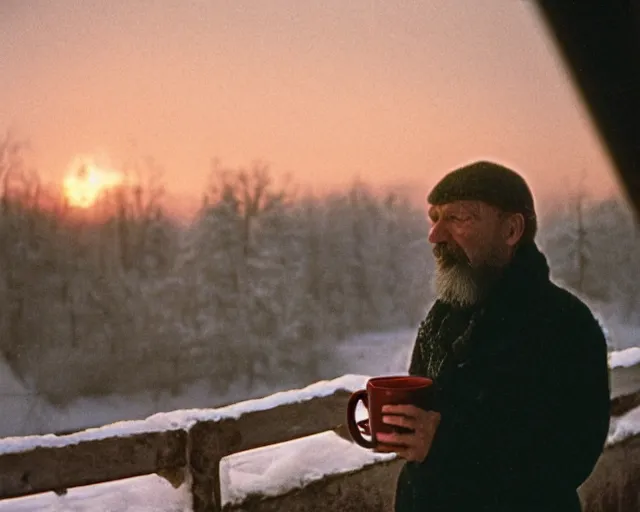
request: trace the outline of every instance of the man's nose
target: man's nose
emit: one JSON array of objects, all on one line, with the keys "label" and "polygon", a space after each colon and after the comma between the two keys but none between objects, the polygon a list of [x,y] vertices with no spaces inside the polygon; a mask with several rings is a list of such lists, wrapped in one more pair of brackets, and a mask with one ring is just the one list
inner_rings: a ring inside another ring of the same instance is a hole
[{"label": "man's nose", "polygon": [[428,241],[433,244],[444,242],[448,241],[448,235],[446,229],[438,220],[437,222],[433,223],[430,229],[428,237]]}]

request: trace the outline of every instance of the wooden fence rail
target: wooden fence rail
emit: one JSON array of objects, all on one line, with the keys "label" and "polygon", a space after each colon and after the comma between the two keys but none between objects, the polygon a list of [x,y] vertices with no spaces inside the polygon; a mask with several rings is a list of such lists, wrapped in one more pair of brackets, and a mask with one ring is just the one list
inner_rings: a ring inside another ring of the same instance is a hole
[{"label": "wooden fence rail", "polygon": [[[172,483],[190,481],[194,512],[217,511],[222,509],[220,483],[220,460],[231,454],[332,430],[345,437],[344,418],[347,399],[353,390],[362,386],[367,378],[360,376],[347,376],[324,384],[325,396],[314,396],[313,386],[302,390],[288,392],[258,400],[240,403],[223,409],[180,411],[153,416],[147,420],[121,423],[64,436],[35,436],[0,440],[0,499],[26,496],[49,491],[62,492],[70,488],[150,474],[172,475]],[[612,415],[619,416],[640,404],[640,391],[612,395]],[[327,388],[334,388],[327,394]]]},{"label": "wooden fence rail", "polygon": [[39,447],[23,452],[4,454],[0,456],[0,497],[5,498],[18,497],[52,490],[60,492],[68,488],[93,484],[143,475],[186,466],[187,459],[185,449],[187,442],[187,432],[180,430],[175,431],[142,433],[124,437],[90,440],[59,447]]},{"label": "wooden fence rail", "polygon": [[[62,492],[70,488],[156,473],[176,475],[183,480],[190,476],[194,512],[214,511],[221,510],[219,469],[221,458],[235,453],[336,429],[342,431],[347,400],[353,387],[341,389],[340,379],[336,379],[334,391],[329,395],[302,399],[294,392],[289,392],[288,402],[269,407],[269,398],[241,403],[223,409],[196,411],[192,418],[173,428],[159,430],[151,421],[148,431],[144,431],[145,422],[126,422],[64,436],[36,436],[0,440],[0,499],[26,496],[48,491]],[[132,429],[142,431],[127,433],[128,424]],[[172,413],[166,413],[166,418],[170,420]]]}]

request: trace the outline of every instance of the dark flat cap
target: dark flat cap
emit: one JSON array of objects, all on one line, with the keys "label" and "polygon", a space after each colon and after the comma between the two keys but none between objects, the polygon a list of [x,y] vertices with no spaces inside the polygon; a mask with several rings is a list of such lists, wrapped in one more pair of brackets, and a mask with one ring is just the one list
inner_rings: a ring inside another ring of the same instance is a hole
[{"label": "dark flat cap", "polygon": [[449,173],[433,188],[428,197],[428,203],[436,205],[462,200],[477,200],[485,202],[507,212],[522,213],[526,216],[535,215],[534,202],[532,194],[526,182],[518,173],[504,166],[489,161],[478,161],[457,169]]},{"label": "dark flat cap", "polygon": [[514,171],[502,165],[487,161],[478,161],[452,171],[443,177],[430,192],[428,196],[428,203],[435,205],[439,205],[462,200],[476,200],[485,202],[507,212],[523,214],[526,224],[526,238],[534,239],[537,226],[533,195],[524,178]]}]

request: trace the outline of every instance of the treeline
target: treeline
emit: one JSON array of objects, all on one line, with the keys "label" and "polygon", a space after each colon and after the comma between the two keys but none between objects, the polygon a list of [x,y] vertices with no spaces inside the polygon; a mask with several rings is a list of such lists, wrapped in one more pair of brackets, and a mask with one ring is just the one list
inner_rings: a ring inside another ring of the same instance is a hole
[{"label": "treeline", "polygon": [[18,164],[5,165],[5,183],[21,181],[21,189],[3,187],[0,215],[0,350],[17,374],[54,402],[64,402],[74,397],[153,390],[175,392],[199,379],[209,379],[213,389],[223,393],[229,384],[243,382],[249,390],[256,385],[300,385],[323,377],[323,363],[335,342],[354,333],[414,325],[422,318],[429,299],[429,277],[425,213],[392,193],[379,198],[365,184],[356,183],[348,191],[322,198],[298,195],[289,184],[277,185],[267,167],[255,164],[249,171],[216,169],[196,219],[186,228],[175,223],[162,207],[160,188],[123,187],[104,197],[90,215],[45,203],[35,182],[17,179]]},{"label": "treeline", "polygon": [[[585,299],[612,330],[618,325],[630,327],[640,331],[640,249],[640,227],[626,201],[619,197],[595,201],[579,191],[569,196],[565,204],[558,207],[553,214],[544,220],[538,239],[549,258],[553,277]],[[611,340],[620,348],[640,344],[640,338]]]},{"label": "treeline", "polygon": [[[158,180],[112,190],[87,212],[70,209],[56,197],[48,196],[34,173],[27,172],[19,146],[7,139],[0,141],[0,352],[23,381],[54,402],[65,402],[76,397],[149,390],[179,392],[185,386],[206,378],[214,391],[225,392],[229,385],[284,387],[302,385],[328,376],[328,361],[336,342],[357,333],[415,326],[422,318],[431,300],[431,259],[425,210],[396,193],[378,194],[359,181],[345,191],[320,198],[299,193],[289,181],[278,182],[266,166],[257,163],[248,170],[215,168],[196,218],[187,226],[176,223],[163,207],[163,191]],[[605,320],[640,325],[640,238],[628,208],[622,200],[591,201],[579,194],[543,221],[538,239],[550,259],[553,277],[586,298]],[[153,163],[147,163],[146,174],[154,176]]]}]

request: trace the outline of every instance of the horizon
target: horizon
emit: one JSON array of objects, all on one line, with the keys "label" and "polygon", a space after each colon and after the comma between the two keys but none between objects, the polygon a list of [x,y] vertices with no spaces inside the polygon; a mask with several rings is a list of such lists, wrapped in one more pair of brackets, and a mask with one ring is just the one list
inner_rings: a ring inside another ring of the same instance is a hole
[{"label": "horizon", "polygon": [[[162,180],[154,182],[158,194],[146,184],[129,180],[123,175],[118,177],[110,184],[96,191],[92,191],[95,195],[88,204],[77,202],[77,197],[65,190],[71,175],[61,183],[50,182],[44,183],[40,181],[37,169],[29,169],[36,174],[33,182],[25,181],[31,187],[36,186],[38,191],[37,202],[31,205],[43,210],[58,213],[65,212],[64,216],[91,224],[111,217],[113,209],[118,202],[120,193],[126,202],[134,200],[139,185],[143,198],[154,195],[154,202],[166,217],[182,225],[187,225],[197,220],[197,216],[203,207],[211,198],[211,190],[206,187],[193,195],[176,193],[166,189]],[[392,194],[408,201],[411,207],[421,211],[427,220],[428,203],[426,199],[429,190],[413,187],[407,184],[378,184],[356,177],[342,186],[327,187],[318,191],[295,180],[291,180],[289,175],[278,173],[267,166],[268,175],[273,185],[272,191],[287,190],[294,202],[303,199],[312,199],[323,201],[333,196],[340,196],[346,194],[355,187],[362,187],[376,199],[381,199]],[[584,186],[584,180],[578,177],[572,185],[564,189],[561,198],[540,197],[532,189],[537,217],[543,222],[554,218],[555,213],[562,216],[564,207],[573,207],[576,200],[583,200],[586,208],[593,207],[600,203],[612,200],[622,204],[625,211],[632,213],[632,208],[626,195],[614,190],[592,190]],[[222,169],[233,173],[243,171],[248,168]],[[10,187],[4,191],[10,197],[12,192]]]}]

